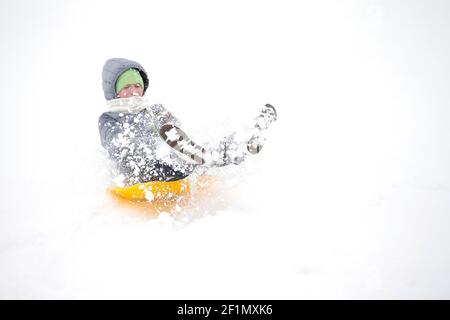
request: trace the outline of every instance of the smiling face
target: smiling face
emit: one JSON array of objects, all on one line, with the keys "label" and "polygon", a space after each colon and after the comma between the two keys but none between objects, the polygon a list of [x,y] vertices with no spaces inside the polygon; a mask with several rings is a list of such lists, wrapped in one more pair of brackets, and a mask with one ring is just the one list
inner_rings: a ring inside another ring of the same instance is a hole
[{"label": "smiling face", "polygon": [[132,84],[124,86],[117,94],[117,98],[128,98],[134,96],[140,96],[142,97],[144,92],[143,88],[141,84],[137,83],[138,84]]}]

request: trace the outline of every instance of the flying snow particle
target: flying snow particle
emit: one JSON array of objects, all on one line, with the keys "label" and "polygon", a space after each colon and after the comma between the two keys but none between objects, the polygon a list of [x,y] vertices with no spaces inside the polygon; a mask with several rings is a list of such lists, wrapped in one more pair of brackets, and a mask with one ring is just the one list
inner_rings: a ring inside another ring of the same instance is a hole
[{"label": "flying snow particle", "polygon": [[166,133],[168,140],[175,141],[177,141],[179,139],[179,135],[177,131],[177,129],[173,128],[172,129],[166,132]]},{"label": "flying snow particle", "polygon": [[149,200],[147,201],[152,202],[154,199],[154,194],[149,190],[145,190],[145,196],[146,200]]}]

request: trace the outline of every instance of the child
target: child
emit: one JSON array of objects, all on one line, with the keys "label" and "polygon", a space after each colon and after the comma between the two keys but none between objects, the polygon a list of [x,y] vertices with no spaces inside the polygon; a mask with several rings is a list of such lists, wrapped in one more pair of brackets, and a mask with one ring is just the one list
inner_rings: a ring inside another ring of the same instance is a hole
[{"label": "child", "polygon": [[[106,149],[116,166],[115,170],[118,177],[120,185],[128,186],[151,181],[174,181],[188,177],[199,165],[214,166],[224,166],[232,163],[237,164],[242,162],[247,154],[255,154],[259,152],[262,146],[262,142],[257,131],[263,130],[272,122],[276,120],[276,113],[274,108],[268,105],[263,109],[254,126],[256,132],[249,140],[245,152],[237,145],[233,134],[223,139],[218,148],[204,148],[194,143],[180,128],[180,122],[160,104],[149,105],[144,96],[149,86],[148,74],[139,63],[125,59],[113,58],[105,62],[102,74],[104,95],[107,101],[108,111],[103,113],[99,119],[99,129],[102,146]],[[170,145],[172,151],[167,153],[161,145]]]}]

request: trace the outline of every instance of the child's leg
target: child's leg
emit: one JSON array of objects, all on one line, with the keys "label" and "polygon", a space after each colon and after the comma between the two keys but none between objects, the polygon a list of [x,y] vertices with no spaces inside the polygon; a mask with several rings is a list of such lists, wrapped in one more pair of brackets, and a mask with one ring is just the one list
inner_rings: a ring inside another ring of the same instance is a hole
[{"label": "child's leg", "polygon": [[198,145],[191,140],[184,131],[172,124],[166,124],[161,127],[160,131],[160,135],[169,146],[193,160],[195,163],[208,166],[225,166],[231,164],[239,164],[243,162],[248,154],[256,154],[260,152],[264,142],[263,133],[277,118],[276,109],[267,103],[260,111],[257,117],[249,128],[243,128],[242,132],[235,132],[223,138],[218,146],[209,146],[205,147]]},{"label": "child's leg", "polygon": [[241,164],[249,154],[258,154],[261,150],[265,141],[265,132],[277,118],[277,113],[274,107],[267,103],[259,112],[258,116],[254,120],[251,126],[246,128],[242,128],[241,132],[235,132],[230,135],[223,138],[217,149],[212,152],[218,153],[215,157],[215,164],[219,166],[223,166],[231,164]]}]

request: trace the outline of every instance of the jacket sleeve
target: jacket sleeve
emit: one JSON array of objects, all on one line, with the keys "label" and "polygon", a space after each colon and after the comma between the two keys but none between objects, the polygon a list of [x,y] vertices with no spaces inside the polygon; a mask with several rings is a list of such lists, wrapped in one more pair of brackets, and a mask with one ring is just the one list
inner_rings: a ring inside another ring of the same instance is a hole
[{"label": "jacket sleeve", "polygon": [[180,126],[181,124],[179,120],[168,111],[165,107],[160,104],[157,104],[152,106],[154,112],[157,116],[158,124],[160,128],[162,125],[170,123],[176,126]]},{"label": "jacket sleeve", "polygon": [[99,128],[100,137],[102,146],[109,151],[112,146],[112,141],[121,131],[122,133],[122,128],[120,124],[112,117],[106,113],[103,113],[99,118],[98,124]]}]

